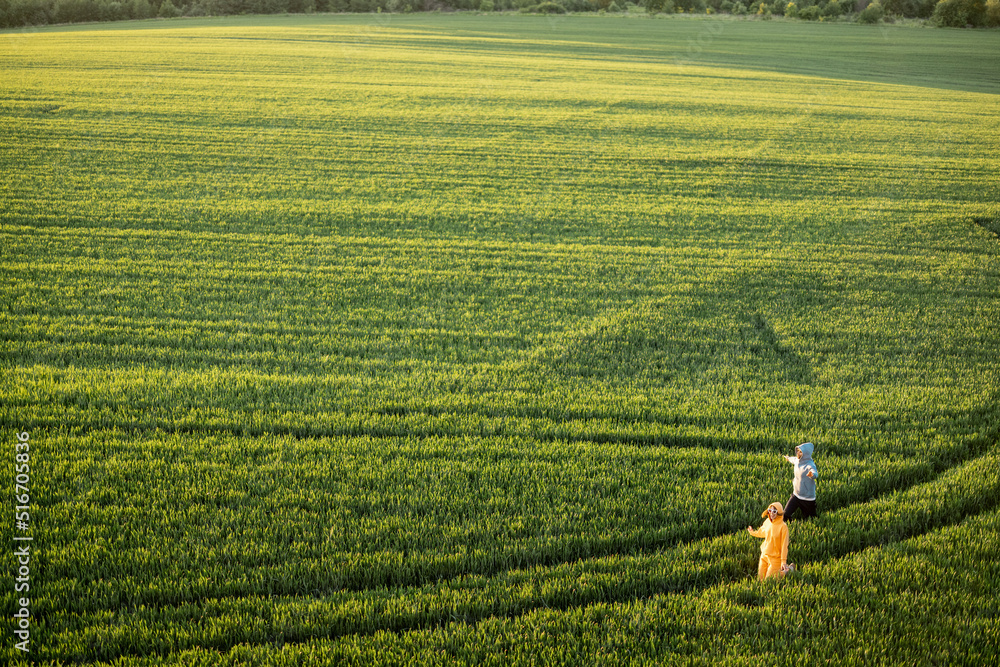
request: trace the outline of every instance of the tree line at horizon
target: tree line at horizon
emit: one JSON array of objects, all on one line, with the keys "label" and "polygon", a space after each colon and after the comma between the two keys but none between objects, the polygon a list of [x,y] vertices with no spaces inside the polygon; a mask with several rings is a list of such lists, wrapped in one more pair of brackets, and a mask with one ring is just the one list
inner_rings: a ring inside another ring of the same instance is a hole
[{"label": "tree line at horizon", "polygon": [[[400,13],[445,10],[483,11],[520,11],[524,13],[617,12],[627,11],[631,3],[624,0],[453,0],[0,0],[0,29],[43,25],[165,18],[259,14],[358,13],[385,12]],[[838,20],[844,16],[862,23],[875,23],[902,18],[924,19],[941,27],[1000,27],[1000,0],[771,0],[642,0],[641,4],[650,14],[671,13],[723,14],[769,18],[777,16],[806,20]]]}]

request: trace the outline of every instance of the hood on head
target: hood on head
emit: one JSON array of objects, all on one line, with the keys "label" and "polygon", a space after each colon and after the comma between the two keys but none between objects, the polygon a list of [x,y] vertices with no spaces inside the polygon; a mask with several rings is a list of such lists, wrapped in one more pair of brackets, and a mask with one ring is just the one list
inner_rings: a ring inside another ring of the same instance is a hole
[{"label": "hood on head", "polygon": [[803,459],[808,459],[812,457],[814,446],[811,442],[807,442],[800,445],[796,448],[803,453]]},{"label": "hood on head", "polygon": [[783,516],[783,506],[778,502],[774,502],[769,505],[769,507],[760,515],[765,518],[768,517],[768,510],[771,508],[775,508],[777,511],[777,516]]}]

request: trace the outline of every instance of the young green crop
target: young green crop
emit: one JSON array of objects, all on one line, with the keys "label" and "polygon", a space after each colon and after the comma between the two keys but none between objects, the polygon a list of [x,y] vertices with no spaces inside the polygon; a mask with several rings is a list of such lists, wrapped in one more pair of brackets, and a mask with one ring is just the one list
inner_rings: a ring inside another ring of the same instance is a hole
[{"label": "young green crop", "polygon": [[[625,662],[750,650],[799,651],[806,643],[759,628],[796,611],[880,635],[876,655],[911,657],[933,642],[948,655],[987,655],[995,646],[995,613],[980,592],[996,573],[976,565],[976,548],[995,543],[1000,247],[991,226],[999,219],[995,34],[898,30],[891,50],[863,28],[730,22],[693,56],[686,46],[713,22],[396,16],[371,26],[358,17],[212,20],[76,29],[0,36],[0,107],[6,121],[0,151],[0,422],[6,434],[28,430],[36,446],[37,655],[40,662],[195,663],[325,660]],[[818,443],[820,518],[793,529],[792,551],[803,575],[782,588],[750,584],[757,545],[737,533],[792,489],[783,455],[804,439]],[[873,563],[883,568],[862,579],[900,610],[899,628],[838,576]],[[926,624],[922,604],[974,609],[970,627]],[[916,573],[931,583],[910,605],[904,598]],[[966,578],[923,566],[944,562],[971,569]],[[714,608],[731,634],[707,634]],[[951,555],[936,530],[953,542],[981,541]],[[833,659],[836,649],[819,636],[816,659]],[[11,468],[0,466],[0,483],[12,488]],[[489,659],[491,640],[508,652]]]}]

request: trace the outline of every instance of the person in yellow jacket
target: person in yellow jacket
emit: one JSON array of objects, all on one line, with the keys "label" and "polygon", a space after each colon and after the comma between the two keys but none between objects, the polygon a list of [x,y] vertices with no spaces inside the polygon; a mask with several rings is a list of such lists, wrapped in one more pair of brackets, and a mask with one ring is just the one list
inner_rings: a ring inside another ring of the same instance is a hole
[{"label": "person in yellow jacket", "polygon": [[770,577],[781,577],[794,566],[787,566],[787,554],[789,543],[789,537],[788,528],[783,519],[783,506],[778,502],[773,502],[761,515],[766,519],[759,530],[755,530],[748,525],[747,530],[754,537],[764,538],[761,548],[761,555],[758,568],[758,580],[763,580]]}]

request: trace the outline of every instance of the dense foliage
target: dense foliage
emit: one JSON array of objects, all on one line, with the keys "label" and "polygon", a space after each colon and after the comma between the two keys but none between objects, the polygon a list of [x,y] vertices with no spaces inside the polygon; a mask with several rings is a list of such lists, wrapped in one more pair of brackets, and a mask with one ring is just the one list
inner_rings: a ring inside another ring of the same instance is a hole
[{"label": "dense foliage", "polygon": [[[596,664],[745,663],[801,664],[804,651],[818,663],[988,663],[1000,644],[997,584],[1000,392],[1000,202],[996,32],[908,31],[873,42],[868,28],[848,25],[834,38],[809,23],[691,21],[594,21],[579,17],[436,15],[375,21],[363,16],[178,21],[9,35],[0,56],[0,242],[0,433],[29,432],[33,450],[32,660],[40,664]],[[769,502],[788,498],[791,472],[782,455],[812,439],[822,471],[819,519],[790,527],[797,574],[776,586],[753,582],[758,544],[743,531]],[[13,465],[3,465],[0,486],[13,489]]]},{"label": "dense foliage", "polygon": [[[308,14],[317,12],[352,13],[403,13],[444,10],[448,11],[477,10],[481,12],[518,11],[522,13],[559,14],[569,12],[619,12],[638,9],[638,5],[610,0],[562,0],[543,2],[535,0],[0,0],[0,28],[86,22],[100,22],[160,18],[239,15]],[[886,17],[931,19],[935,25],[951,27],[1000,27],[1000,0],[888,0],[884,2],[864,0],[722,0],[643,0],[642,7],[651,14],[687,13],[702,14],[725,14],[766,18],[777,16],[807,20],[836,20],[842,17],[864,23],[877,23]]]}]

